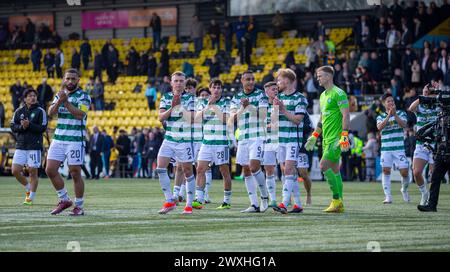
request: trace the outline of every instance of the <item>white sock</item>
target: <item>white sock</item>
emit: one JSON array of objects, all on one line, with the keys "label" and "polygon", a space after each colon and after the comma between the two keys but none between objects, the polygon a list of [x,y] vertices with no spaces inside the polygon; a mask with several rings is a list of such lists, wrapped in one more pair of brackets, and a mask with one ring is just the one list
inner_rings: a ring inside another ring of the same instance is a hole
[{"label": "white sock", "polygon": [[425,183],[422,185],[418,186],[419,190],[422,195],[426,194],[428,191],[426,184]]},{"label": "white sock", "polygon": [[272,201],[276,201],[276,185],[275,176],[267,176],[266,178],[266,182],[270,199]]},{"label": "white sock", "polygon": [[204,192],[205,190],[205,199],[208,200],[209,200],[209,190],[212,184],[212,173],[211,169],[210,169],[205,172],[206,179],[205,186]]},{"label": "white sock", "polygon": [[192,207],[192,203],[194,199],[195,187],[195,176],[193,175],[187,178],[186,179],[186,187],[187,191],[186,202],[186,206],[191,207]]},{"label": "white sock", "polygon": [[166,202],[173,202],[173,200],[170,188],[170,179],[167,172],[167,169],[165,169],[157,168],[156,171],[158,174],[159,180]]},{"label": "white sock", "polygon": [[26,192],[30,192],[30,183],[28,183],[24,186],[26,190]]},{"label": "white sock", "polygon": [[34,200],[36,193],[37,192],[30,192],[29,198],[30,200]]},{"label": "white sock", "polygon": [[290,175],[285,177],[285,182],[283,188],[283,194],[282,192],[283,198],[283,204],[284,204],[286,208],[290,202],[291,198],[291,193],[293,189],[295,183],[297,182],[294,175]]},{"label": "white sock", "polygon": [[184,183],[180,186],[180,190],[178,195],[184,197],[182,198],[186,198],[186,184]]},{"label": "white sock", "polygon": [[262,171],[261,169],[255,173],[252,174],[258,185],[258,186],[260,193],[261,198],[266,198],[268,197],[268,193],[265,179],[265,175]]},{"label": "white sock", "polygon": [[64,187],[63,189],[57,191],[58,198],[61,200],[66,201],[70,199],[68,195],[67,191]]},{"label": "white sock", "polygon": [[196,188],[195,199],[199,202],[203,204],[204,202],[205,197],[205,193],[204,189],[198,186]]},{"label": "white sock", "polygon": [[281,177],[282,186],[284,186],[285,182],[285,177],[283,174]]},{"label": "white sock", "polygon": [[232,191],[224,191],[224,199],[223,201],[228,204],[231,204],[231,201]]},{"label": "white sock", "polygon": [[249,176],[244,178],[247,190],[251,205],[254,205],[255,207],[259,207],[256,189],[256,182],[253,176]]},{"label": "white sock", "polygon": [[391,192],[391,184],[390,175],[388,175],[382,174],[382,184],[384,192],[385,195],[388,200],[390,200],[392,199]]},{"label": "white sock", "polygon": [[176,186],[176,184],[173,188],[173,196],[174,200],[176,197],[176,199],[178,198],[181,187],[180,186]]},{"label": "white sock", "polygon": [[294,204],[300,207],[302,207],[300,196],[301,195],[300,191],[300,187],[299,182],[294,182],[293,190],[292,191],[294,199]]},{"label": "white sock", "polygon": [[408,175],[407,177],[403,177],[402,175],[401,180],[402,191],[406,192],[409,186],[409,179]]},{"label": "white sock", "polygon": [[84,198],[75,198],[75,205],[80,208],[83,208],[84,200]]}]

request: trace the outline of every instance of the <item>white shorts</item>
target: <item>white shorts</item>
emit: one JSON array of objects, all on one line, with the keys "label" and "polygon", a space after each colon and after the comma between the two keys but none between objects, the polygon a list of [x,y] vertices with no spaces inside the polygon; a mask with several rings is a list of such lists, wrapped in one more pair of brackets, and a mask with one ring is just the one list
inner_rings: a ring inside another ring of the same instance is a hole
[{"label": "white shorts", "polygon": [[195,142],[193,143],[194,153],[194,161],[197,161],[198,159],[199,152],[202,144],[201,142]]},{"label": "white shorts", "polygon": [[220,146],[204,145],[202,144],[200,148],[199,154],[198,157],[198,161],[205,161],[219,165],[228,164],[229,162],[229,147],[227,146]]},{"label": "white shorts", "polygon": [[24,150],[16,149],[16,150],[13,157],[13,164],[21,165],[22,166],[26,165],[31,168],[39,168],[41,165],[41,151],[39,150]]},{"label": "white shorts", "polygon": [[409,167],[409,164],[404,151],[396,151],[398,152],[392,151],[383,151],[385,152],[381,152],[381,166],[383,167],[392,168],[394,163],[396,165],[398,169],[404,169]]},{"label": "white shorts", "polygon": [[242,166],[246,166],[250,165],[250,160],[256,160],[263,161],[264,141],[261,139],[256,139],[252,140],[243,140],[238,142],[237,154],[236,159],[236,163]]},{"label": "white shorts", "polygon": [[430,164],[434,164],[434,161],[432,152],[424,147],[423,145],[417,144],[414,153],[414,159],[417,158],[422,159],[426,161]]},{"label": "white shorts", "polygon": [[303,153],[299,153],[298,159],[297,162],[297,168],[309,169],[309,162],[307,154]]},{"label": "white shorts", "polygon": [[164,140],[160,148],[158,155],[158,157],[174,158],[177,162],[185,163],[188,162],[193,162],[194,160],[194,153],[193,148],[191,143],[178,143],[165,140]]},{"label": "white shorts", "polygon": [[275,151],[264,151],[263,157],[263,161],[262,165],[272,166],[276,166],[277,164],[277,152]]},{"label": "white shorts", "polygon": [[280,144],[278,152],[278,160],[280,163],[284,163],[286,160],[298,162],[299,149],[299,145],[296,143],[288,143],[286,144]]},{"label": "white shorts", "polygon": [[83,143],[79,142],[69,143],[65,143],[52,141],[49,148],[48,152],[47,159],[64,162],[67,157],[68,165],[84,165],[85,149]]}]

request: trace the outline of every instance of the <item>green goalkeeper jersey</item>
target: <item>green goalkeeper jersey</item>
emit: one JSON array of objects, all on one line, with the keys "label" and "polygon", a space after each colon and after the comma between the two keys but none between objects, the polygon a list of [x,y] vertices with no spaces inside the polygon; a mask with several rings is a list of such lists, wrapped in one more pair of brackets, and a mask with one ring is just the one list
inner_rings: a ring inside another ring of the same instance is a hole
[{"label": "green goalkeeper jersey", "polygon": [[341,137],[342,129],[342,117],[341,109],[348,108],[349,104],[347,96],[345,92],[341,89],[334,85],[332,88],[323,92],[320,97],[320,108],[322,116],[322,120],[323,128],[322,126],[324,144],[329,144],[334,142]]}]

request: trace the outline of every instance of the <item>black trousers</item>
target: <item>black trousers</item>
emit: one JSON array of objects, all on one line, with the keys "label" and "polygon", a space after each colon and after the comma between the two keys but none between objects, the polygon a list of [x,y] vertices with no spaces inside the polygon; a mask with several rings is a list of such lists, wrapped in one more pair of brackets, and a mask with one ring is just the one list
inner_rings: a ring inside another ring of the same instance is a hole
[{"label": "black trousers", "polygon": [[90,163],[91,177],[94,178],[99,178],[100,173],[102,172],[103,166],[102,160],[101,156],[99,152],[91,152],[90,155]]},{"label": "black trousers", "polygon": [[428,203],[429,206],[432,207],[436,208],[438,204],[441,183],[444,178],[446,173],[450,170],[450,160],[448,160],[436,159],[433,174],[432,172],[430,191],[430,195]]}]

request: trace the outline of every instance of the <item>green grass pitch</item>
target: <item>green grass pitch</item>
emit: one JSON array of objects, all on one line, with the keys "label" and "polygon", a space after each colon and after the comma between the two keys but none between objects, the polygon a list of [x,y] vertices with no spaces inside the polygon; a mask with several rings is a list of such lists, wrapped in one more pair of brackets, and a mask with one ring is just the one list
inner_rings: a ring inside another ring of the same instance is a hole
[{"label": "green grass pitch", "polygon": [[[442,184],[438,213],[420,214],[416,207],[420,198],[417,187],[412,183],[410,187],[411,203],[404,203],[399,192],[400,183],[393,183],[393,205],[382,205],[383,195],[380,183],[344,182],[344,201],[347,211],[343,214],[326,214],[321,211],[330,203],[330,192],[325,182],[313,182],[313,205],[305,208],[304,214],[282,215],[269,210],[261,214],[243,214],[239,212],[248,206],[249,202],[243,181],[233,181],[232,209],[222,211],[214,210],[222,201],[222,181],[214,180],[212,190],[212,202],[203,210],[194,210],[194,215],[182,215],[182,205],[167,215],[156,214],[164,200],[158,180],[140,179],[115,179],[94,181],[86,180],[85,208],[87,216],[74,218],[67,215],[67,211],[57,216],[50,216],[50,212],[57,202],[56,194],[48,179],[41,179],[34,206],[22,206],[24,188],[12,178],[0,177],[0,251],[66,251],[68,241],[79,241],[81,251],[244,251],[367,251],[368,242],[377,241],[382,251],[450,251],[450,186]],[[67,182],[67,187],[73,199],[73,182]],[[281,183],[277,183],[279,198]],[[302,187],[302,201],[304,201],[304,191]]]}]

